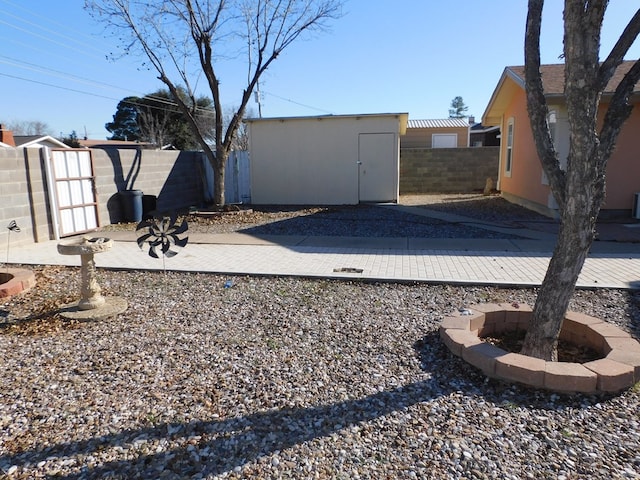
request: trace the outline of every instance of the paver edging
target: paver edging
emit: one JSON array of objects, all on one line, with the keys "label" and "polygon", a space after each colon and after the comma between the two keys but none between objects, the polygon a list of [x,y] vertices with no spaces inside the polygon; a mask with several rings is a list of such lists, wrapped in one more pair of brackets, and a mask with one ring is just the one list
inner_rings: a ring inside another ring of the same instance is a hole
[{"label": "paver edging", "polygon": [[36,285],[35,275],[31,270],[14,268],[5,268],[0,273],[0,298],[9,298],[20,293],[28,290]]},{"label": "paver edging", "polygon": [[450,351],[493,378],[520,383],[539,388],[570,393],[619,392],[640,381],[640,343],[621,329],[600,319],[576,312],[567,312],[560,337],[573,343],[586,344],[602,354],[602,358],[585,364],[565,362],[549,362],[520,354],[507,352],[483,341],[481,337],[510,330],[527,329],[532,316],[532,308],[525,304],[487,304],[473,305],[443,320],[439,329],[441,338]]}]

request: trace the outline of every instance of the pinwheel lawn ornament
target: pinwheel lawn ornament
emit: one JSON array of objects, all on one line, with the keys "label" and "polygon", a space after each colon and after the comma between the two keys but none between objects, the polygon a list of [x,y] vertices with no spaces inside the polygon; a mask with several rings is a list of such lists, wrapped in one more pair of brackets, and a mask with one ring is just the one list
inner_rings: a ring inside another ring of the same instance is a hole
[{"label": "pinwheel lawn ornament", "polygon": [[15,232],[18,233],[21,231],[15,220],[13,220],[8,224],[7,229],[9,230],[7,238],[7,254],[6,258],[7,270],[8,268],[9,258],[9,254],[10,240],[11,232]]},{"label": "pinwheel lawn ornament", "polygon": [[174,212],[171,215],[167,214],[156,216],[150,219],[144,220],[137,225],[136,231],[147,231],[136,240],[141,250],[146,242],[149,246],[148,254],[153,258],[160,258],[159,253],[162,255],[163,263],[163,271],[165,268],[164,259],[166,257],[170,258],[178,254],[179,250],[175,250],[176,247],[181,248],[185,247],[188,242],[188,237],[181,238],[178,236],[188,231],[188,226],[187,221],[183,219],[181,224],[177,226],[177,216]]}]

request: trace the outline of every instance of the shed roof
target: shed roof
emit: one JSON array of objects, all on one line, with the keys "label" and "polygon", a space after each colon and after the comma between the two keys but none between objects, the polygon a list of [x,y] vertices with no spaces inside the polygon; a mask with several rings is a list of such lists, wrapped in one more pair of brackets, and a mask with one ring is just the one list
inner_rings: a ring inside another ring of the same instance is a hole
[{"label": "shed roof", "polygon": [[250,124],[251,123],[277,121],[281,122],[288,121],[299,121],[333,119],[345,119],[352,118],[358,120],[364,118],[387,117],[395,117],[399,120],[400,134],[403,135],[406,131],[408,119],[408,113],[381,113],[377,114],[343,114],[335,115],[331,114],[327,115],[309,116],[279,117],[247,118],[242,121]]},{"label": "shed roof", "polygon": [[464,128],[469,127],[468,119],[464,118],[447,118],[445,119],[433,119],[411,120],[408,121],[407,128]]}]

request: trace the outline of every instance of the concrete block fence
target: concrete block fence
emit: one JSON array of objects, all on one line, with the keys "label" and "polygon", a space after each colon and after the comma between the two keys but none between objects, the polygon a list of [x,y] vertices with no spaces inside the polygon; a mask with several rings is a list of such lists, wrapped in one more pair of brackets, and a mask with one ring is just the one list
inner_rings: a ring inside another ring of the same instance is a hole
[{"label": "concrete block fence", "polygon": [[[141,189],[145,195],[157,196],[157,209],[162,210],[176,209],[203,204],[202,159],[200,152],[162,151],[126,149],[92,149],[92,155],[98,206],[98,221],[100,226],[124,220],[117,192],[127,189]],[[5,263],[8,245],[21,245],[50,240],[55,238],[50,206],[52,200],[48,192],[44,148],[0,148],[0,263]],[[10,233],[7,227],[13,219],[22,231]]]},{"label": "concrete block fence", "polygon": [[469,193],[484,189],[487,178],[492,178],[494,186],[497,181],[499,165],[499,147],[473,147],[469,148],[402,148],[400,155],[400,172],[399,189],[401,195],[414,194],[447,193]]}]

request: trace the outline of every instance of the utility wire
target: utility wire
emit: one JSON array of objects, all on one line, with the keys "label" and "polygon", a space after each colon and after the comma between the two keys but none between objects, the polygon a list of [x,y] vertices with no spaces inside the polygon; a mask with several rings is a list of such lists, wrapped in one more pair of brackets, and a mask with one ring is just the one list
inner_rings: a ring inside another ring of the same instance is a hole
[{"label": "utility wire", "polygon": [[[82,49],[57,40],[47,35],[34,32],[33,29],[24,28],[1,19],[0,23],[46,41],[83,54],[87,55],[86,48],[89,47],[97,52],[101,51],[86,42],[81,42],[72,37],[60,33],[1,9],[0,14],[16,19],[40,30],[76,44],[82,45]],[[106,87],[124,91],[128,91],[128,89],[100,81],[82,77],[21,60],[15,59],[4,55],[0,56],[6,60],[0,62],[15,67],[33,71],[87,85],[93,85],[102,88]],[[6,77],[81,94],[117,101],[123,100],[108,96],[40,81],[0,72],[0,76]],[[332,114],[330,111],[292,100],[270,92],[262,91],[261,92],[284,101],[323,113]],[[145,94],[141,97],[164,103],[176,110],[165,109],[169,111],[178,111],[176,103],[170,100]],[[45,18],[37,13],[24,8],[16,3],[6,0],[0,0],[0,2],[10,5],[13,9],[19,9],[34,17]],[[46,17],[47,23],[53,23],[65,28],[69,27]],[[206,113],[214,113],[214,109],[195,107]],[[152,108],[161,109],[160,107],[128,102],[132,104]],[[31,48],[35,47],[22,43],[22,45]],[[95,58],[102,58],[102,56],[90,55]],[[95,38],[84,36],[95,42]]]}]

